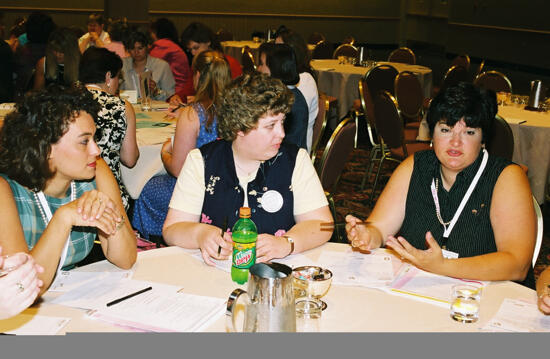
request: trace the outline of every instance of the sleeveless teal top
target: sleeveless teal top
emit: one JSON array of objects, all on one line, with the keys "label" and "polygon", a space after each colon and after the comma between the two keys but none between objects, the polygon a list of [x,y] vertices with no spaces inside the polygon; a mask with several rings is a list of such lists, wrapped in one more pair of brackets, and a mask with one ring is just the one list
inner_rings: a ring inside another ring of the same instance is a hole
[{"label": "sleeveless teal top", "polygon": [[[32,191],[16,182],[5,175],[0,173],[0,174],[10,185],[16,204],[25,239],[30,250],[36,245],[46,227],[46,225],[41,215],[39,205]],[[71,269],[77,263],[84,259],[91,251],[96,235],[96,228],[92,227],[73,227],[71,234],[71,239],[68,249],[67,256],[63,265],[64,270]],[[53,214],[59,208],[63,205],[70,202],[71,198],[71,190],[69,186],[65,197],[61,198],[52,197],[45,195],[47,201]],[[91,181],[75,181],[76,189],[76,198],[82,197],[83,193],[96,188],[95,179]]]}]

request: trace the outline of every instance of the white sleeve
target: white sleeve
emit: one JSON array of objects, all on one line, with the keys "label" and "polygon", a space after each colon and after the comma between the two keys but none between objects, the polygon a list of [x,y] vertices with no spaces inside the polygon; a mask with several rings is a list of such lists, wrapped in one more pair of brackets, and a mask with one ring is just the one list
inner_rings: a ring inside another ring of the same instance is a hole
[{"label": "white sleeve", "polygon": [[305,149],[300,149],[297,155],[296,162],[291,181],[294,198],[294,215],[298,215],[306,213],[328,205],[328,203],[319,179],[308,154]]},{"label": "white sleeve", "polygon": [[202,210],[205,190],[204,171],[204,162],[201,153],[199,149],[192,149],[189,153],[185,161],[176,183],[169,207],[189,214],[200,215]]}]

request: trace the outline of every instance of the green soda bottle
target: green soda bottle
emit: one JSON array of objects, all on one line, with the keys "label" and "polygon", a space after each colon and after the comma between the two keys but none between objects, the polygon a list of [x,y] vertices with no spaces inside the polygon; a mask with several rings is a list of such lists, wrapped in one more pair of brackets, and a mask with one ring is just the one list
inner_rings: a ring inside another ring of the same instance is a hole
[{"label": "green soda bottle", "polygon": [[239,214],[240,219],[236,222],[232,229],[233,250],[232,257],[232,261],[231,276],[232,280],[240,284],[246,283],[248,279],[249,268],[256,262],[256,257],[257,227],[251,219],[251,210],[247,207],[240,207]]}]

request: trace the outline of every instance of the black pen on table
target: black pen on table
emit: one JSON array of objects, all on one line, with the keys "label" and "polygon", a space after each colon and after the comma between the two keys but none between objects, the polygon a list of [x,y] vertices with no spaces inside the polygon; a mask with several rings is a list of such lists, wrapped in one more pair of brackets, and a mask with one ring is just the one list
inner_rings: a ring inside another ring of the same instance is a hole
[{"label": "black pen on table", "polygon": [[112,301],[106,304],[107,307],[117,304],[123,301],[131,298],[138,295],[148,291],[153,289],[152,288],[151,286],[149,287],[148,287],[138,291],[125,296]]},{"label": "black pen on table", "polygon": [[528,122],[525,120],[518,122],[518,124],[522,124]]},{"label": "black pen on table", "polygon": [[[222,228],[222,239],[224,235],[224,234],[227,230],[227,222],[228,220],[227,215],[224,219],[224,222]],[[222,247],[223,246],[219,245],[218,250],[218,257],[220,256]]]}]

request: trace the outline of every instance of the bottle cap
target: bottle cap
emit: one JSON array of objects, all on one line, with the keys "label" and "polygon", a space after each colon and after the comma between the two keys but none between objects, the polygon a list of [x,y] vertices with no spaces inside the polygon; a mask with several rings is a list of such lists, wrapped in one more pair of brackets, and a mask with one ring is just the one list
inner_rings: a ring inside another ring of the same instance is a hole
[{"label": "bottle cap", "polygon": [[240,207],[239,214],[240,217],[243,218],[250,218],[251,216],[251,209],[248,207]]}]

